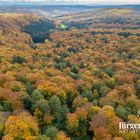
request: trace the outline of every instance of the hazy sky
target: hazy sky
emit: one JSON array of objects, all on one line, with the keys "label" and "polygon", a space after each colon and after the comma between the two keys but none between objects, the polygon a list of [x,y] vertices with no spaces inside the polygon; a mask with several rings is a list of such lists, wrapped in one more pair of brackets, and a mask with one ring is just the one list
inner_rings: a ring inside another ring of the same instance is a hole
[{"label": "hazy sky", "polygon": [[62,3],[66,2],[64,3],[73,3],[71,2],[78,3],[120,3],[123,4],[121,3],[125,4],[129,4],[127,3],[132,4],[130,3],[134,4],[134,3],[138,4],[139,3],[140,5],[140,0],[0,0],[1,3],[1,1],[16,2],[56,2],[60,3],[58,2]]}]

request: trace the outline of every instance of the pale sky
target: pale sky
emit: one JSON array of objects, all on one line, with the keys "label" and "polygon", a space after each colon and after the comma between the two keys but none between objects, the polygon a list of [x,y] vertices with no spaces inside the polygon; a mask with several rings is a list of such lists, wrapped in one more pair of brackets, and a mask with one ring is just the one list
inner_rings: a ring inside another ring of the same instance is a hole
[{"label": "pale sky", "polygon": [[9,2],[46,2],[47,4],[47,2],[51,3],[49,2],[54,3],[52,2],[57,3],[102,3],[100,4],[108,3],[106,4],[110,3],[111,5],[112,3],[116,4],[114,3],[119,4],[140,4],[140,0],[0,0],[0,2],[4,1]]}]

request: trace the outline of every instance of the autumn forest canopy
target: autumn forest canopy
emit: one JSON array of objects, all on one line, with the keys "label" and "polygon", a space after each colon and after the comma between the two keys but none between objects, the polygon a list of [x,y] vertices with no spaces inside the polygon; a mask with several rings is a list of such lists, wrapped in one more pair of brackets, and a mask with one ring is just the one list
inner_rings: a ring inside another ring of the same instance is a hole
[{"label": "autumn forest canopy", "polygon": [[[65,6],[59,7],[55,11],[50,10],[46,12],[44,7],[39,7],[38,12],[32,11],[36,8],[32,7],[30,12],[25,12],[27,7],[21,7],[21,12],[19,12],[19,8],[15,7],[13,13],[10,13],[11,7],[0,7],[0,139],[5,140],[140,140],[140,133],[119,132],[119,122],[136,123],[140,123],[140,118],[138,118],[137,113],[140,108],[140,6],[131,6],[122,7],[99,7],[92,10],[92,7],[81,7],[73,12],[69,12],[72,7],[69,8]],[[52,16],[53,12],[55,16]]]}]

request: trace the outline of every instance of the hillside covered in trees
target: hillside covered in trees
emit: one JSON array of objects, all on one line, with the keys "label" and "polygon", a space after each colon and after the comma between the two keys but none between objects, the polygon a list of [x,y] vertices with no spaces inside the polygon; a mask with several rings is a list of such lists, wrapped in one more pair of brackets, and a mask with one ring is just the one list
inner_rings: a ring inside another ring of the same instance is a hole
[{"label": "hillside covered in trees", "polygon": [[96,10],[98,12],[86,12],[79,14],[73,14],[61,16],[51,20],[47,20],[32,14],[0,14],[0,139],[5,140],[140,140],[140,133],[135,133],[119,132],[119,122],[140,123],[140,118],[138,118],[137,113],[140,108],[140,25],[139,20],[140,18],[139,11],[135,9],[109,9]]}]

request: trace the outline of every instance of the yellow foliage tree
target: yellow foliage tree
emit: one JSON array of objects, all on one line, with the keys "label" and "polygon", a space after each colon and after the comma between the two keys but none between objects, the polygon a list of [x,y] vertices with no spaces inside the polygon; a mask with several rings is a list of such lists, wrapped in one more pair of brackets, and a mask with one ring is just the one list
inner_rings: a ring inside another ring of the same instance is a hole
[{"label": "yellow foliage tree", "polygon": [[19,138],[27,140],[35,140],[35,139],[38,134],[39,129],[36,121],[30,114],[26,112],[22,112],[22,113],[16,116],[9,116],[9,117],[6,122],[5,125],[5,134],[3,138],[5,140],[13,140],[15,138]]}]

